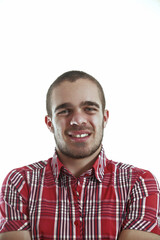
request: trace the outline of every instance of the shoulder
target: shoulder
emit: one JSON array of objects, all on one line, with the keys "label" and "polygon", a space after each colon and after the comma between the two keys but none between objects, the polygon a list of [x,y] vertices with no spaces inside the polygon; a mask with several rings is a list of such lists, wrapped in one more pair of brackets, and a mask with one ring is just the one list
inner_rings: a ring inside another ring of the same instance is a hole
[{"label": "shoulder", "polygon": [[154,189],[159,189],[159,185],[154,175],[148,170],[136,167],[132,165],[120,162],[117,162],[110,160],[107,159],[106,165],[105,174],[109,174],[113,177],[115,182],[117,185],[122,184],[128,185],[132,186],[136,184],[136,185],[144,183],[149,186],[154,186]]},{"label": "shoulder", "polygon": [[120,174],[125,172],[129,174],[131,176],[132,174],[132,177],[144,176],[153,177],[152,173],[149,171],[145,169],[139,168],[132,165],[120,162],[116,162],[112,160],[108,160],[107,158],[106,165],[106,171],[108,171],[116,174]]},{"label": "shoulder", "polygon": [[144,169],[138,168],[132,165],[120,162],[112,161],[114,160],[108,160],[107,158],[106,165],[106,170],[110,172],[118,174],[117,173],[125,172],[132,173],[135,175],[144,174],[145,172],[149,172],[148,171]]},{"label": "shoulder", "polygon": [[11,185],[17,188],[18,186],[21,187],[26,183],[28,183],[28,185],[33,177],[36,179],[43,175],[41,174],[46,172],[51,171],[51,162],[52,158],[50,158],[47,160],[41,161],[30,164],[29,165],[17,168],[14,169],[9,172],[5,178],[3,183],[3,187],[6,185]]}]

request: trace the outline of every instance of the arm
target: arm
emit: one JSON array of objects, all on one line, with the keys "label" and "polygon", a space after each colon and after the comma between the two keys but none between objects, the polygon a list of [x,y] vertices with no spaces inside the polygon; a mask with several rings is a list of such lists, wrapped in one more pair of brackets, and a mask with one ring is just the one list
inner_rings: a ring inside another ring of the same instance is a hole
[{"label": "arm", "polygon": [[155,233],[150,233],[142,231],[136,230],[123,230],[121,233],[119,238],[117,239],[120,240],[136,240],[134,239],[141,240],[160,240],[160,235],[154,234]]},{"label": "arm", "polygon": [[29,231],[12,231],[10,232],[1,233],[0,236],[0,240],[12,240],[10,239],[15,240],[19,240],[17,239],[22,240],[31,240],[31,235]]},{"label": "arm", "polygon": [[160,239],[160,230],[159,219],[160,215],[159,194],[159,187],[158,183],[154,177],[149,171],[145,171],[143,174],[139,175],[134,184],[131,190],[129,198],[126,209],[126,215],[121,228],[121,232],[118,240],[130,240],[134,239],[141,240],[155,240]]},{"label": "arm", "polygon": [[[15,170],[12,170],[5,179],[3,183],[0,195],[0,230],[1,234],[0,235],[0,239],[10,239],[6,236],[11,236],[13,233],[17,235],[18,234],[22,235],[23,237],[23,232],[21,231],[29,231],[31,230],[30,223],[28,205],[28,188],[25,179],[22,174]],[[17,240],[22,238],[17,236]],[[24,233],[25,235],[26,237],[26,233]],[[12,237],[9,238],[12,239]]]}]

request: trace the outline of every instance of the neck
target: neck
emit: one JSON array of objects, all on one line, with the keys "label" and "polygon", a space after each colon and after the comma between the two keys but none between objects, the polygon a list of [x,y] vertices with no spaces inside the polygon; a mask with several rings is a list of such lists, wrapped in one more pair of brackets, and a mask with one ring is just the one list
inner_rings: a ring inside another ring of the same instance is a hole
[{"label": "neck", "polygon": [[90,169],[91,169],[99,154],[101,150],[101,145],[98,150],[97,148],[97,151],[91,155],[87,157],[78,159],[69,157],[65,155],[59,151],[57,149],[57,152],[59,159],[63,164],[65,168],[69,170],[74,177],[78,177],[85,172]]}]

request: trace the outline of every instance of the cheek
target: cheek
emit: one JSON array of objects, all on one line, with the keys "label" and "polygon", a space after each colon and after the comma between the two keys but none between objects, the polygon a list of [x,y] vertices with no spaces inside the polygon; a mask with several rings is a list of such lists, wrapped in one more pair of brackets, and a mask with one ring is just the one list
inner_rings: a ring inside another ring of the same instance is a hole
[{"label": "cheek", "polygon": [[66,128],[66,121],[63,120],[65,119],[55,119],[55,121],[53,123],[54,132],[57,133],[64,132]]},{"label": "cheek", "polygon": [[96,128],[98,129],[103,127],[104,125],[103,121],[102,116],[98,116],[100,117],[93,117],[91,121],[92,125]]}]

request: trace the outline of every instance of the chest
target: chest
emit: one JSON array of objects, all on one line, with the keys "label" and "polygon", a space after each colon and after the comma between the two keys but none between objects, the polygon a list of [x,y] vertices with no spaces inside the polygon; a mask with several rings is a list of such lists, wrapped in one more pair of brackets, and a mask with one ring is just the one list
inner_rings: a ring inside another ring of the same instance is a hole
[{"label": "chest", "polygon": [[85,178],[85,179],[78,181],[67,180],[58,182],[54,184],[39,186],[36,192],[34,192],[34,197],[35,201],[30,202],[29,214],[33,236],[38,236],[34,239],[104,239],[116,240],[124,217],[127,199],[115,185],[114,181],[111,178],[103,182],[99,182],[94,178]]}]

